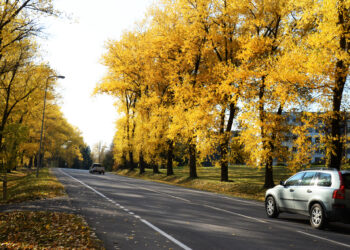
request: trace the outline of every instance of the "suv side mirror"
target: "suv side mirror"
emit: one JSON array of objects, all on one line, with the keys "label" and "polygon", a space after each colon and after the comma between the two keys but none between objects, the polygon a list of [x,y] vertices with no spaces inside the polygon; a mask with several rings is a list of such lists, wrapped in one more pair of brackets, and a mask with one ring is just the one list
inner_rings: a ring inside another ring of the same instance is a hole
[{"label": "suv side mirror", "polygon": [[281,180],[280,183],[280,185],[285,186],[285,181]]}]

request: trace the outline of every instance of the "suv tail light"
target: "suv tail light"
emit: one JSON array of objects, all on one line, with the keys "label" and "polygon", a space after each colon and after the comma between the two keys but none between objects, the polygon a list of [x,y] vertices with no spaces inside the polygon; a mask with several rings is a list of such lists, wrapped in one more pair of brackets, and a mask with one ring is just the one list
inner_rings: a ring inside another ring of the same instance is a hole
[{"label": "suv tail light", "polygon": [[335,199],[345,199],[345,187],[343,181],[342,174],[339,172],[338,171],[340,182],[340,188],[336,190],[334,190],[332,198]]},{"label": "suv tail light", "polygon": [[333,195],[333,199],[345,199],[345,187],[346,186],[342,185],[341,184],[340,189],[334,190]]}]

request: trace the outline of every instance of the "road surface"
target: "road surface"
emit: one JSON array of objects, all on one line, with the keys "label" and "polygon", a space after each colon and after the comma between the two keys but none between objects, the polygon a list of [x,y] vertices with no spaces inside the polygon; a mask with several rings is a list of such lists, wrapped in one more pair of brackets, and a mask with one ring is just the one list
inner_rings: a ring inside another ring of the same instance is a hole
[{"label": "road surface", "polygon": [[350,249],[350,225],[338,223],[332,223],[329,228],[323,231],[312,229],[306,217],[296,215],[280,214],[279,219],[268,219],[265,214],[263,203],[173,186],[110,174],[101,175],[91,174],[86,170],[60,169],[54,169],[53,171],[64,186],[76,211],[84,216],[97,235],[104,242],[106,249],[254,249]]}]

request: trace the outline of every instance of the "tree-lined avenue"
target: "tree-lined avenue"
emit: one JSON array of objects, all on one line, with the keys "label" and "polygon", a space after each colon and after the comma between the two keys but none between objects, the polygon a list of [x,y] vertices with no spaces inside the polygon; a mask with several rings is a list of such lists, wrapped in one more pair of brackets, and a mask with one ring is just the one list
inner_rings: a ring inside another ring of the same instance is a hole
[{"label": "tree-lined avenue", "polygon": [[294,215],[281,214],[279,219],[273,220],[266,218],[262,202],[251,201],[189,189],[108,174],[104,175],[91,175],[87,171],[67,169],[54,169],[55,174],[64,185],[73,205],[79,213],[85,216],[90,226],[94,228],[99,238],[103,240],[107,249],[231,249],[280,249],[285,248],[310,249],[345,249],[350,248],[350,227],[343,224],[331,224],[330,228],[324,231],[313,230],[309,225],[307,218]]}]

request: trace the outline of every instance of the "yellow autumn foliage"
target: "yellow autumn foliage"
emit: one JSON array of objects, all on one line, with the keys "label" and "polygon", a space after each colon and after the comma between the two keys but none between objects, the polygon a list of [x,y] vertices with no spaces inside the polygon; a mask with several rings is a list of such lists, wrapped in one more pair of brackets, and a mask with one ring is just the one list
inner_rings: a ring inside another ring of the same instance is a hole
[{"label": "yellow autumn foliage", "polygon": [[[331,138],[325,130],[322,142],[330,158],[339,154],[336,149],[342,140],[336,125],[340,120],[340,111],[345,80],[348,73],[349,58],[348,51],[343,49],[343,43],[348,44],[348,21],[349,1],[273,0],[252,1],[248,0],[161,0],[153,5],[143,21],[132,30],[125,32],[121,39],[107,42],[107,51],[102,60],[109,71],[97,86],[95,93],[106,93],[116,97],[116,104],[123,116],[117,123],[117,132],[114,139],[115,160],[120,166],[134,168],[144,160],[150,165],[171,165],[172,158],[187,158],[190,166],[190,177],[196,177],[195,166],[209,156],[221,167],[221,181],[228,181],[228,163],[234,161],[232,157],[243,158],[229,151],[237,150],[247,163],[268,169],[265,186],[273,185],[272,173],[273,161],[284,161],[294,170],[308,166],[316,146],[309,143],[309,129],[319,126],[317,120],[321,119],[331,127]],[[292,136],[296,152],[292,152],[285,142],[286,135]],[[174,147],[182,149],[181,156],[172,156]],[[297,116],[297,122],[288,123],[288,116]],[[339,15],[343,15],[343,20],[339,24]]]}]

